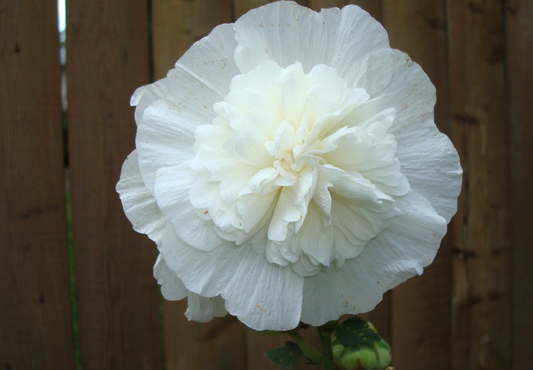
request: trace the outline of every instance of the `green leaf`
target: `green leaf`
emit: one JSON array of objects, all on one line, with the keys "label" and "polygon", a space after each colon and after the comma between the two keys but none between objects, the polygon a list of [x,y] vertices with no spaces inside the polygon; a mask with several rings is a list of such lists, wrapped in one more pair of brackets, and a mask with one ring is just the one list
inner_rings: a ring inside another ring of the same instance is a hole
[{"label": "green leaf", "polygon": [[282,366],[282,370],[286,370],[292,368],[303,356],[302,352],[297,344],[293,342],[286,342],[285,347],[281,347],[273,349],[265,353],[265,356],[269,358],[274,363]]},{"label": "green leaf", "polygon": [[358,317],[354,317],[345,321],[336,327],[334,334],[340,344],[345,347],[354,346],[367,346],[373,344],[381,339],[374,330],[370,327],[368,322]]}]

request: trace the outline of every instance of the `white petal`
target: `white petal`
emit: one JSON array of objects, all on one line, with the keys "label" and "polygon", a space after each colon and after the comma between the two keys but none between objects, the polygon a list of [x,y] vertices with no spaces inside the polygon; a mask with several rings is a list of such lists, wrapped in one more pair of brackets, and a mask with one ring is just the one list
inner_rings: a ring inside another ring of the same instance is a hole
[{"label": "white petal", "polygon": [[342,232],[352,245],[357,246],[364,246],[373,238],[385,229],[390,226],[393,221],[392,217],[398,214],[397,209],[391,204],[380,207],[376,205],[360,202],[356,200],[342,197],[337,195],[333,195],[332,200],[332,222],[334,226]]},{"label": "white petal", "polygon": [[177,167],[163,168],[158,171],[155,187],[155,195],[159,206],[162,212],[168,216],[176,231],[185,242],[197,248],[204,250],[210,250],[215,248],[220,245],[223,241],[214,230],[215,224],[209,219],[200,218],[195,209],[189,201],[189,194],[192,186],[195,180],[192,175],[191,171],[186,164]]},{"label": "white petal", "polygon": [[354,87],[359,87],[364,88],[369,95],[373,95],[378,93],[388,86],[392,78],[393,70],[393,50],[389,48],[383,48],[372,51],[364,58],[356,61],[357,64],[352,66],[350,77],[345,77],[352,83]]},{"label": "white petal", "polygon": [[243,223],[244,231],[248,233],[266,216],[270,214],[269,211],[273,208],[273,204],[277,196],[277,192],[273,192],[265,195],[252,193],[240,197],[237,202],[238,210],[242,217]]},{"label": "white petal", "polygon": [[168,88],[169,78],[164,78],[151,84],[143,86],[137,89],[132,96],[130,102],[130,106],[136,106],[135,113],[135,120],[138,126],[141,122],[145,109],[149,107],[152,103],[158,100],[166,98],[168,95]]},{"label": "white petal", "polygon": [[162,232],[167,222],[168,218],[161,212],[153,195],[149,192],[142,179],[138,164],[137,153],[135,149],[127,158],[122,167],[120,179],[116,186],[116,189],[120,196],[123,206],[126,215],[132,224],[134,230],[140,233],[147,234],[149,238],[157,243],[161,242]]},{"label": "white petal", "polygon": [[191,203],[195,208],[200,209],[205,209],[209,208],[209,199],[212,192],[218,191],[218,187],[216,183],[209,181],[209,173],[206,173],[199,176],[194,182],[192,186],[189,194]]},{"label": "white petal", "polygon": [[239,44],[236,50],[235,59],[242,74],[253,69],[264,60],[274,60],[283,68],[300,61],[306,74],[316,65],[321,64],[336,68],[338,73],[351,87],[358,76],[357,71],[372,51],[388,47],[388,37],[382,26],[363,10],[355,6],[347,6],[342,9],[322,9],[320,14],[293,3],[280,1],[252,10],[235,22],[236,38]]},{"label": "white petal", "polygon": [[188,298],[188,307],[184,315],[190,320],[203,323],[211,321],[214,317],[222,317],[228,314],[224,306],[225,302],[221,297],[216,297],[206,298],[191,292],[190,291]]},{"label": "white petal", "polygon": [[136,142],[136,146],[138,154],[139,165],[142,177],[149,191],[153,193],[153,189],[156,177],[156,173],[159,168],[166,167],[177,166],[192,158],[193,156],[192,148],[194,143],[194,126],[189,125],[189,122],[182,120],[180,114],[181,110],[174,105],[164,100],[159,100],[146,109],[142,121],[137,130]]},{"label": "white petal", "polygon": [[447,136],[439,132],[433,121],[433,109],[435,102],[435,89],[427,76],[418,65],[412,62],[407,55],[395,50],[395,64],[394,79],[384,92],[388,100],[387,104],[396,108],[397,112],[396,119],[390,131],[395,135],[398,145],[397,155],[402,167],[401,171],[407,178],[411,187],[429,200],[437,212],[449,222],[457,209],[457,198],[460,192],[462,179],[462,172],[458,154]]},{"label": "white petal", "polygon": [[301,229],[292,237],[291,242],[299,244],[305,253],[311,256],[320,263],[328,267],[332,258],[334,243],[334,226],[326,227],[324,225],[320,213],[321,212],[317,205],[312,201],[309,205],[309,210]]},{"label": "white petal", "polygon": [[[237,20],[235,24],[236,37],[238,44],[235,55],[236,63],[243,74],[248,72],[265,60],[272,60],[277,62],[281,67],[285,68],[291,64],[298,62],[303,64],[304,71],[308,72],[313,64],[324,63],[318,56],[322,54],[327,54],[327,45],[326,28],[318,14],[293,2],[276,2],[250,11]],[[320,53],[312,53],[316,48],[320,49]],[[322,50],[325,46],[326,50]],[[310,58],[314,54],[314,58]]]},{"label": "white petal", "polygon": [[[161,167],[181,164],[184,156],[188,158],[193,141],[191,134],[198,125],[210,123],[216,116],[213,110],[213,104],[223,100],[229,89],[232,77],[239,72],[233,61],[233,52],[236,46],[234,31],[231,25],[222,25],[215,28],[210,34],[193,45],[176,64],[176,69],[170,71],[167,77],[161,81],[137,91],[132,98],[132,104],[140,104],[136,112],[137,122],[142,123],[139,127],[136,145],[138,150],[142,176],[150,191],[153,192],[153,187],[155,171]],[[154,108],[149,114],[148,104]],[[157,99],[165,99],[154,104]]]},{"label": "white petal", "polygon": [[227,152],[240,160],[240,162],[256,167],[258,170],[272,164],[273,158],[268,153],[265,147],[266,138],[257,130],[249,128],[244,131],[245,132],[235,134],[222,145]]},{"label": "white petal", "polygon": [[176,62],[176,68],[169,73],[169,92],[175,103],[184,109],[184,118],[197,126],[200,122],[209,123],[215,116],[213,109],[213,104],[223,101],[229,90],[231,79],[240,72],[235,65],[233,55],[236,46],[235,33],[231,24],[224,24],[214,28],[210,34],[193,44],[189,50]]},{"label": "white petal", "polygon": [[[299,275],[304,277],[308,277],[313,276],[317,274],[321,271],[321,266],[313,262],[312,264],[310,255],[303,254],[295,263],[291,265],[291,268]],[[305,279],[304,282],[305,285]]]},{"label": "white petal", "polygon": [[231,79],[240,72],[233,61],[234,51],[237,46],[234,29],[232,24],[223,24],[214,28],[209,35],[194,43],[184,55],[180,58],[176,64],[176,68],[181,68],[189,72],[207,85],[214,87],[224,89],[219,92],[225,96],[229,90]]},{"label": "white petal", "polygon": [[321,325],[344,314],[357,314],[371,310],[381,301],[383,293],[411,277],[422,272],[423,268],[430,264],[436,255],[440,242],[446,231],[446,221],[436,213],[427,200],[412,190],[408,195],[399,198],[398,205],[404,214],[397,217],[393,225],[369,243],[360,255],[353,259],[346,260],[341,269],[333,266],[312,277],[305,279],[303,304],[302,321],[315,326]]},{"label": "white petal", "polygon": [[215,224],[221,229],[227,232],[230,232],[235,229],[243,229],[243,220],[237,209],[237,204],[236,202],[229,204],[223,201],[219,191],[215,191],[210,194],[209,201],[209,214]]},{"label": "white petal", "polygon": [[367,77],[365,83],[355,84],[359,80],[361,71],[375,63],[377,59],[387,55],[387,50],[390,49],[388,36],[383,26],[366,12],[357,6],[346,6],[341,11],[342,15],[336,37],[335,44],[335,53],[333,54],[331,63],[327,65],[336,69],[340,77],[346,80],[349,86],[363,87],[371,92],[376,87],[387,83],[387,79],[391,77],[387,70],[380,73],[372,73],[372,79]]},{"label": "white petal", "polygon": [[172,226],[165,229],[162,245],[162,252],[170,268],[176,272],[190,290],[205,297],[214,297],[220,294],[226,301],[226,308],[230,314],[237,316],[243,323],[255,330],[289,330],[297,326],[300,318],[303,282],[303,278],[295,274],[291,269],[268,263],[263,255],[259,254],[250,246],[223,245],[210,252],[201,251],[184,243],[174,231]]},{"label": "white petal", "polygon": [[227,172],[221,177],[221,181],[219,186],[219,190],[222,197],[227,203],[232,203],[236,201],[239,195],[246,187],[251,178],[255,175],[256,169],[250,166],[240,165],[242,166],[236,166],[235,171]]},{"label": "white petal", "polygon": [[283,88],[281,99],[284,114],[293,127],[298,127],[302,119],[303,109],[303,98],[300,91],[300,87],[295,79],[293,77],[284,83]]},{"label": "white petal", "polygon": [[299,177],[297,183],[294,187],[283,187],[279,197],[269,226],[268,239],[274,241],[284,241],[287,237],[289,223],[299,221],[304,219],[307,213],[307,203],[297,198],[298,194],[295,192],[300,188],[309,189],[311,185],[308,177]]},{"label": "white petal", "polygon": [[328,189],[333,186],[333,184],[323,179],[319,179],[315,189],[315,192],[313,198],[314,203],[322,210],[324,226],[328,226],[331,222],[331,203],[332,205],[331,195]]},{"label": "white petal", "polygon": [[220,297],[205,298],[194,293],[188,290],[183,283],[178,277],[175,272],[169,268],[163,258],[162,253],[158,257],[154,266],[154,276],[161,287],[161,292],[164,298],[171,301],[180,300],[188,296],[188,308],[184,315],[189,319],[200,322],[209,322],[215,317],[224,317],[227,313],[224,306],[224,300]]},{"label": "white petal", "polygon": [[175,272],[170,269],[164,260],[162,254],[159,254],[155,263],[153,270],[157,283],[161,285],[161,292],[164,298],[172,301],[176,300],[180,300],[188,296],[191,292],[187,290],[184,284],[178,277]]}]

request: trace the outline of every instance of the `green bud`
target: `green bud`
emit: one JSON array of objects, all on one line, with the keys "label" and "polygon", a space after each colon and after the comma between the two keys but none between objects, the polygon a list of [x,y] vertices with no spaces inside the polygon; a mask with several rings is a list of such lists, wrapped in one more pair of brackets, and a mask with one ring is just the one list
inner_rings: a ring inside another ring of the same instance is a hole
[{"label": "green bud", "polygon": [[345,347],[338,343],[339,342],[335,343],[336,339],[335,338],[332,342],[332,351],[335,359],[339,358],[342,352],[344,351]]},{"label": "green bud", "polygon": [[378,369],[384,369],[388,367],[391,363],[392,358],[391,357],[391,349],[389,345],[383,340],[376,342],[374,345],[376,351],[378,355],[378,361],[379,365]]},{"label": "green bud", "polygon": [[391,359],[390,346],[385,341],[381,340],[369,346],[353,347],[344,348],[343,346],[334,341],[333,348],[334,357],[339,367],[344,370],[384,370],[390,365]]}]

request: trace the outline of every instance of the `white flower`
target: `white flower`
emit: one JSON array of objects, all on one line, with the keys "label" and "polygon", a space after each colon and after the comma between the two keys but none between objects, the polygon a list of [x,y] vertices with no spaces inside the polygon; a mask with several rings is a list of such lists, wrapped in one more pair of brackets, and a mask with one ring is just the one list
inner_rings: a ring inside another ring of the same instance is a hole
[{"label": "white flower", "polygon": [[456,210],[462,172],[457,153],[448,138],[437,130],[432,118],[436,92],[425,73],[405,54],[389,47],[387,35],[382,26],[357,6],[315,12],[291,2],[276,2],[251,11],[232,24],[219,25],[210,35],[195,43],[163,80],[138,89],[132,97],[137,125],[136,150],[126,159],[117,188],[126,213],[136,230],[155,240],[161,253],[153,269],[166,299],[189,298],[188,318],[203,322],[230,312],[253,329],[289,330],[303,322],[317,326],[347,313],[354,314],[372,310],[386,291],[418,273],[433,260],[448,223]]}]

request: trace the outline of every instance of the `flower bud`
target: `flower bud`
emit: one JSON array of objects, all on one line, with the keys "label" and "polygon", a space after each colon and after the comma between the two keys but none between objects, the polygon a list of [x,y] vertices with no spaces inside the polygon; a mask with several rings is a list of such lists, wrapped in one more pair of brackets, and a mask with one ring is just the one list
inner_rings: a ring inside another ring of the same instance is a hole
[{"label": "flower bud", "polygon": [[344,370],[384,370],[390,365],[391,359],[390,346],[385,341],[381,340],[368,346],[353,347],[353,346],[346,348],[334,341],[333,346],[333,351],[336,362],[339,367]]}]

